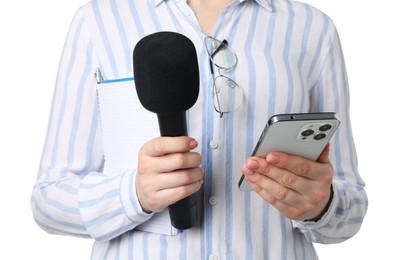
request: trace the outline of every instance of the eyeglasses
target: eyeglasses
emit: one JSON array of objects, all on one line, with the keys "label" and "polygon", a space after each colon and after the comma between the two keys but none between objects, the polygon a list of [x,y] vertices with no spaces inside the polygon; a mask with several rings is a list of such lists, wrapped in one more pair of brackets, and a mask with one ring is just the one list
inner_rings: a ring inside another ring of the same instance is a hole
[{"label": "eyeglasses", "polygon": [[[225,113],[233,112],[243,105],[244,95],[242,88],[232,79],[226,76],[222,75],[222,71],[226,72],[230,72],[237,66],[237,57],[233,50],[226,44],[228,44],[226,40],[220,41],[209,36],[205,37],[205,46],[209,56],[211,73],[213,78],[213,105],[215,110],[220,116],[221,119]],[[214,73],[213,64],[219,69],[219,76],[215,77]]]}]

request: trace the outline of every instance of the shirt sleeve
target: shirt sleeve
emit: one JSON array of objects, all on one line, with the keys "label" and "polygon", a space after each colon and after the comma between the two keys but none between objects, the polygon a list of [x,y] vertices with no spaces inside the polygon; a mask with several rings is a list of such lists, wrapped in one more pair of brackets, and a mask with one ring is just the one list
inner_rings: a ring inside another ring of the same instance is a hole
[{"label": "shirt sleeve", "polygon": [[311,92],[311,111],[333,111],[339,114],[341,122],[338,130],[331,141],[330,159],[335,172],[333,183],[333,188],[334,196],[329,206],[328,210],[320,220],[316,222],[293,221],[293,226],[304,234],[309,241],[320,243],[336,243],[341,242],[353,236],[359,231],[368,207],[368,199],[364,188],[365,184],[358,172],[358,163],[350,121],[349,96],[348,82],[343,54],[338,34],[335,27],[331,24],[325,38],[325,52],[324,59],[316,81]]},{"label": "shirt sleeve", "polygon": [[54,93],[46,139],[41,159],[37,181],[32,191],[31,204],[35,221],[45,230],[52,233],[94,238],[98,240],[109,240],[123,233],[148,220],[153,215],[143,212],[136,197],[135,184],[135,168],[118,175],[108,176],[102,172],[104,164],[103,152],[96,87],[94,72],[97,65],[97,60],[91,38],[80,8],[73,19],[67,36],[59,67]]}]

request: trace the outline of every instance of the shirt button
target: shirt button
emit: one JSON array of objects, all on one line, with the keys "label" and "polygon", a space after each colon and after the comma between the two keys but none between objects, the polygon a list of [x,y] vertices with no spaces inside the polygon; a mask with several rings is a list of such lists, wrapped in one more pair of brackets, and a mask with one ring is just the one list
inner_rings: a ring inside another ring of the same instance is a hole
[{"label": "shirt button", "polygon": [[210,255],[208,259],[211,260],[218,260],[218,256],[216,255]]},{"label": "shirt button", "polygon": [[213,140],[211,140],[209,144],[212,149],[217,149],[219,145],[217,141]]},{"label": "shirt button", "polygon": [[212,196],[211,196],[208,201],[210,205],[215,206],[217,203],[218,202],[216,197]]}]

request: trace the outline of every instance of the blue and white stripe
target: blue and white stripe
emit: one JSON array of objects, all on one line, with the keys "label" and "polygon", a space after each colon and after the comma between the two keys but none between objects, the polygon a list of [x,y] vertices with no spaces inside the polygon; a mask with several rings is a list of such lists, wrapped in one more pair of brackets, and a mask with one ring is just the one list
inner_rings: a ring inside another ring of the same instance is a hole
[{"label": "blue and white stripe", "polygon": [[[205,36],[201,31],[192,11],[185,1],[173,0],[93,0],[78,10],[70,26],[60,64],[55,88],[48,129],[37,182],[32,193],[32,208],[37,223],[48,232],[95,239],[92,255],[93,259],[207,259],[214,254],[220,259],[318,259],[312,243],[336,243],[346,240],[358,231],[367,208],[367,198],[362,180],[357,171],[357,161],[350,123],[348,83],[340,41],[334,25],[326,15],[311,6],[288,0],[234,0],[221,14],[212,33],[213,38],[226,39],[238,58],[237,67],[227,75],[234,79],[245,92],[245,103],[242,108],[221,118],[213,109],[212,84],[208,58],[203,41]],[[197,103],[189,112],[189,134],[200,142],[198,150],[202,155],[205,174],[203,191],[204,209],[201,225],[176,236],[169,236],[139,231],[134,228],[150,219],[153,215],[142,212],[135,191],[135,169],[127,169],[123,172],[106,172],[94,71],[99,67],[105,80],[120,78],[132,71],[132,51],[136,43],[144,36],[157,31],[176,31],[190,38],[196,46],[200,70],[200,95]],[[343,121],[331,144],[331,161],[337,174],[334,180],[334,198],[328,211],[318,223],[290,221],[253,193],[244,193],[238,190],[237,183],[241,175],[241,165],[250,154],[269,116],[276,113],[305,112],[311,111],[337,111]],[[210,197],[218,199],[216,206],[208,203]],[[210,141],[216,141],[218,145],[216,149],[210,147]]]}]

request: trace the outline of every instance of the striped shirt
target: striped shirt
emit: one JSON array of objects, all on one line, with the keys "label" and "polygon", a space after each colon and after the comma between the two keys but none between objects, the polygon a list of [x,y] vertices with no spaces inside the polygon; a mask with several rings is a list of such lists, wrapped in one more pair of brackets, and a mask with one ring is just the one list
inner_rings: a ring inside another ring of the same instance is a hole
[{"label": "striped shirt", "polygon": [[[348,83],[342,51],[337,32],[330,18],[312,6],[288,0],[234,0],[221,12],[211,35],[218,40],[226,39],[238,58],[237,67],[227,74],[238,83],[245,93],[245,103],[241,108],[220,118],[213,108],[212,93],[213,78],[209,66],[209,59],[204,44],[204,35],[191,8],[183,0],[93,0],[79,9],[73,19],[67,37],[60,63],[54,94],[49,124],[37,181],[32,193],[31,204],[36,222],[47,232],[95,239],[91,259],[318,259],[312,243],[338,243],[357,234],[367,209],[367,199],[363,181],[358,173],[356,153],[350,125]],[[189,135],[199,141],[198,151],[202,156],[202,166],[205,172],[203,190],[203,216],[199,225],[176,236],[170,236],[136,230],[139,224],[150,220],[153,215],[142,212],[136,196],[135,185],[136,169],[110,174],[104,169],[106,165],[94,73],[96,67],[100,68],[104,79],[115,79],[132,72],[132,49],[143,36],[159,31],[173,31],[189,36],[196,48],[200,71],[200,94],[197,102],[189,112]],[[334,196],[328,210],[318,222],[304,222],[287,219],[253,192],[241,192],[237,186],[243,162],[249,157],[268,118],[275,113],[313,112],[334,111],[338,113],[342,122],[331,142],[330,158],[335,172],[333,184]]]}]

